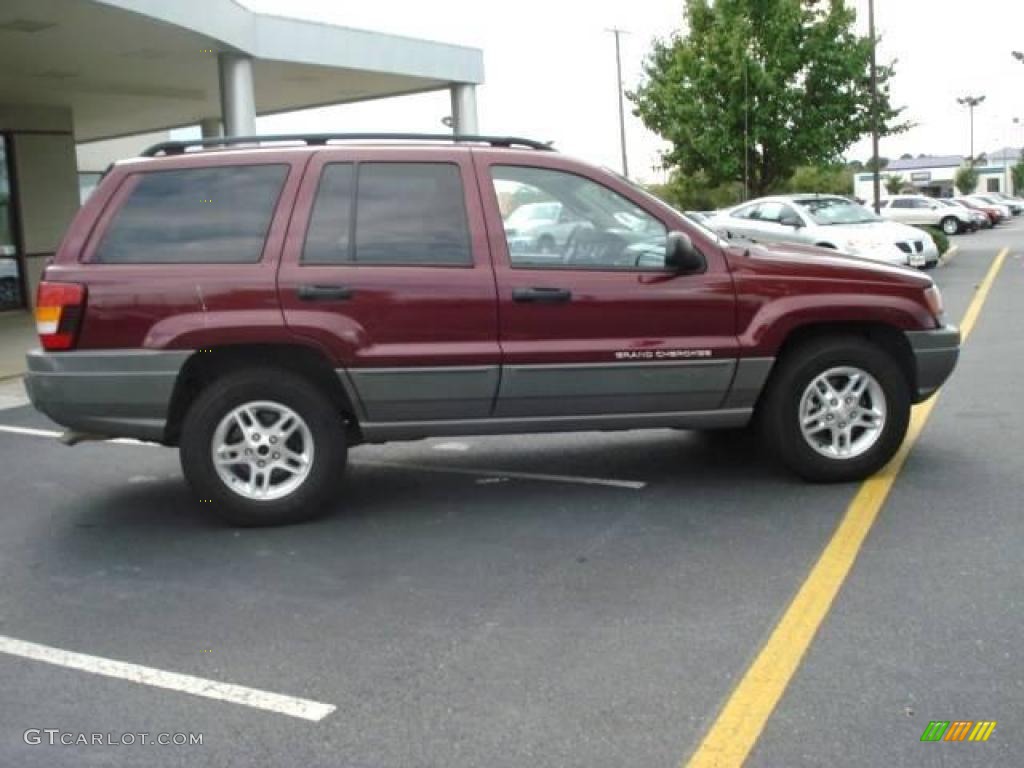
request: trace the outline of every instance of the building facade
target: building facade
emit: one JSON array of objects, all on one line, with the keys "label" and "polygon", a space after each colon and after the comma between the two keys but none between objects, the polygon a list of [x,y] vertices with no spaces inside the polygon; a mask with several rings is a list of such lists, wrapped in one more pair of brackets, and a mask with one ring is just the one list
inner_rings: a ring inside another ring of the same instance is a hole
[{"label": "building facade", "polygon": [[[930,156],[893,160],[880,174],[883,198],[888,195],[885,183],[895,176],[902,180],[901,192],[914,192],[934,197],[951,198],[960,194],[955,185],[955,177],[958,170],[966,164],[967,160],[964,156],[955,155],[951,156]],[[975,167],[979,177],[974,193],[998,192],[1008,195],[1015,194],[1011,170],[1020,155],[1019,151],[1007,149],[993,154]],[[854,195],[865,200],[873,200],[873,173],[861,173],[854,174]]]},{"label": "building facade", "polygon": [[87,146],[76,160],[76,144],[199,125],[205,136],[253,134],[256,116],[438,90],[450,91],[455,133],[477,133],[475,86],[483,82],[483,56],[478,49],[259,14],[231,0],[4,0],[0,5],[0,311],[27,308],[46,260],[54,253],[82,195],[78,168],[81,161],[86,188],[103,171]]}]

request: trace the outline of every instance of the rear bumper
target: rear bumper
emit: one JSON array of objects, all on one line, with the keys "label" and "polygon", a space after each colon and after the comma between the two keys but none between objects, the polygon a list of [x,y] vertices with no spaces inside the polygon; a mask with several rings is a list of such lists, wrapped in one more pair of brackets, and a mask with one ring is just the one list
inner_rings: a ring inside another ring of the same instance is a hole
[{"label": "rear bumper", "polygon": [[37,349],[29,352],[26,357],[28,371],[24,380],[28,396],[35,407],[59,424],[76,431],[108,437],[128,437],[159,442],[164,440],[168,409],[181,367],[192,353],[188,351],[160,351],[94,350],[63,352],[47,352]]},{"label": "rear bumper", "polygon": [[959,356],[961,336],[958,328],[954,326],[945,326],[938,329],[926,331],[907,332],[906,336],[911,347],[915,361],[916,387],[914,402],[920,402],[932,396],[950,376],[956,365]]}]

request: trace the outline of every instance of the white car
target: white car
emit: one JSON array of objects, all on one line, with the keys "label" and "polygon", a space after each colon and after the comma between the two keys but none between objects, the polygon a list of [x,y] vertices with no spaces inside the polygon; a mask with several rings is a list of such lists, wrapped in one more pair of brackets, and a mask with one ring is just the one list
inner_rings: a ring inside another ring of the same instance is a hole
[{"label": "white car", "polygon": [[971,228],[972,220],[968,209],[953,210],[943,205],[933,198],[922,195],[898,195],[883,199],[880,203],[880,215],[885,218],[906,224],[920,226],[937,226],[947,235],[954,235]]},{"label": "white car", "polygon": [[706,224],[728,240],[746,240],[765,243],[792,243],[830,248],[854,256],[897,265],[929,268],[938,264],[939,252],[931,236],[923,230],[879,218],[874,212],[849,199],[834,195],[797,194],[760,198],[719,213],[710,218]]},{"label": "white car", "polygon": [[554,254],[560,252],[572,232],[584,223],[581,218],[563,207],[562,203],[557,201],[524,204],[515,209],[504,221],[505,232],[512,250],[545,254]]},{"label": "white car", "polygon": [[971,209],[955,200],[949,199],[936,198],[936,201],[942,206],[968,212],[966,213],[970,216],[971,222],[970,231],[976,231],[983,228],[990,228],[991,222],[986,214],[980,211]]}]

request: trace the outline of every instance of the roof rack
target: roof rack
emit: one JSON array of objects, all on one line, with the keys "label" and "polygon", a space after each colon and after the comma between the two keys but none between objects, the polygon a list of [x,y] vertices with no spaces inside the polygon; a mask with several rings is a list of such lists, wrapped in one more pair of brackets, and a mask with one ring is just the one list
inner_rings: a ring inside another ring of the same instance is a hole
[{"label": "roof rack", "polygon": [[309,146],[322,146],[334,141],[350,141],[459,142],[484,143],[496,147],[523,147],[543,151],[553,151],[552,143],[545,143],[523,138],[461,134],[394,133],[324,133],[320,134],[290,134],[219,137],[180,141],[167,141],[150,146],[140,154],[144,157],[154,157],[158,155],[183,155],[188,148],[227,147],[244,144],[257,144],[263,142],[288,142],[303,143]]}]

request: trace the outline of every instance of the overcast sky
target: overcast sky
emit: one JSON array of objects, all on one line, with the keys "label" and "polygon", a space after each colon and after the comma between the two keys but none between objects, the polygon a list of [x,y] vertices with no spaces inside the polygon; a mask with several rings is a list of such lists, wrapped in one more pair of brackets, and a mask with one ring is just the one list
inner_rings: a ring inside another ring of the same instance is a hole
[{"label": "overcast sky", "polygon": [[[618,130],[613,36],[606,29],[617,26],[629,32],[623,39],[623,79],[627,90],[636,86],[652,37],[665,37],[681,27],[684,0],[517,0],[513,3],[497,3],[492,0],[242,0],[253,10],[478,47],[484,51],[485,83],[477,92],[481,132],[554,140],[561,150],[610,167],[619,168]],[[1024,143],[1024,65],[1011,58],[1010,50],[1024,48],[1024,3],[1019,0],[875,0],[881,61],[898,58],[893,99],[918,126],[908,133],[882,141],[881,155],[895,158],[904,153],[968,154],[969,126],[966,110],[955,103],[958,96],[984,94],[988,98],[975,114],[975,145],[977,153]],[[330,108],[259,119],[261,131],[335,130],[444,131],[440,120],[451,112],[446,92]],[[626,130],[632,177],[655,179],[660,140],[629,115]],[[848,157],[863,160],[871,156],[869,140],[851,147]],[[867,0],[849,0],[857,9],[861,28],[867,32]],[[1019,127],[1012,124],[1015,115],[1023,120]]]}]

